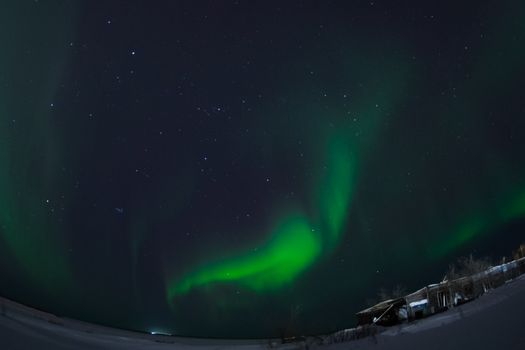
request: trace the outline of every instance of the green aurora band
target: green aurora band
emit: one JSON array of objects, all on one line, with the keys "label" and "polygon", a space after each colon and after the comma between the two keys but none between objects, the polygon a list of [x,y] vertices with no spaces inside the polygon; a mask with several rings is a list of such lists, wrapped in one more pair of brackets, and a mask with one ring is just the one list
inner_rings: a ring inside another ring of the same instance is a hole
[{"label": "green aurora band", "polygon": [[[367,115],[366,124],[359,128],[370,136],[364,141],[354,141],[352,136],[356,130],[347,124],[339,128],[339,132],[329,132],[325,137],[327,146],[320,156],[326,163],[325,171],[313,185],[313,199],[316,215],[308,215],[301,211],[283,217],[270,233],[271,240],[256,254],[241,254],[237,257],[204,264],[179,278],[167,278],[167,302],[173,306],[173,299],[189,292],[194,288],[207,287],[223,283],[235,283],[260,291],[274,289],[291,282],[323,255],[335,249],[345,226],[353,195],[356,189],[358,178],[365,175],[359,172],[366,152],[380,135],[385,110],[393,110],[398,102],[402,100],[409,67],[390,57],[390,64],[394,69],[383,75],[368,71],[363,80],[368,81],[369,89],[359,98],[355,99],[357,115]],[[480,215],[484,208],[473,208],[443,227],[446,232],[429,230],[430,236],[424,247],[425,257],[434,261],[445,257],[471,241],[507,222],[523,217],[525,213],[525,196],[515,195],[516,183],[507,196],[499,196],[496,206],[491,209],[492,215]],[[486,88],[481,79],[491,72],[499,72],[491,79],[501,84],[508,80],[521,63],[516,57],[525,57],[525,50],[506,39],[509,32],[524,30],[522,21],[514,20],[504,23],[498,34],[508,51],[509,63],[505,64],[495,57],[491,46],[480,47],[479,58],[472,66],[473,78],[458,82],[457,90],[470,94],[463,105],[445,106],[442,111],[436,110],[437,114],[449,119],[471,121],[466,116],[479,114],[481,107],[477,101],[489,100],[492,90]],[[375,101],[380,101],[381,112],[374,108]],[[361,65],[366,66],[366,58],[363,56]],[[349,75],[357,76],[357,72],[351,71]],[[272,275],[275,271],[279,271],[278,277]],[[487,73],[487,66],[493,68]],[[466,203],[458,205],[465,207]],[[396,247],[402,250],[406,247]]]},{"label": "green aurora band", "polygon": [[320,186],[320,207],[322,226],[325,233],[325,239],[331,248],[337,244],[347,217],[353,190],[355,187],[355,170],[357,162],[353,155],[350,151],[348,146],[341,137],[332,139],[332,143],[329,148],[328,156],[328,166],[326,170],[325,179]]},{"label": "green aurora band", "polygon": [[[465,104],[452,108],[453,113],[446,111],[439,112],[456,120],[462,120],[474,129],[476,125],[463,116],[478,116],[483,115],[483,103],[490,105],[492,97],[499,93],[494,91],[493,86],[503,86],[514,79],[515,75],[522,69],[525,58],[525,49],[519,40],[515,40],[517,34],[525,36],[525,23],[522,16],[525,11],[525,6],[521,4],[514,8],[507,8],[507,14],[497,20],[496,30],[487,33],[494,37],[489,43],[481,46],[475,56],[480,57],[472,67],[472,78],[466,79],[459,84],[457,89],[458,93],[464,92],[467,97]],[[487,183],[493,183],[499,188],[495,201],[485,200],[488,208],[478,208],[461,217],[452,228],[448,227],[447,232],[443,232],[430,244],[426,246],[427,257],[433,260],[445,257],[475,239],[496,230],[503,225],[512,221],[525,217],[525,182],[521,180],[509,184],[507,179],[500,179],[499,184],[495,179],[501,178],[501,173],[505,170],[505,174],[512,174],[515,170],[502,167],[502,155],[490,154],[492,158],[499,161],[498,168],[482,158],[484,170],[479,176],[486,179]],[[478,140],[480,147],[488,141],[482,138]]]},{"label": "green aurora band", "polygon": [[[16,263],[11,270],[19,275],[24,284],[38,289],[43,295],[55,296],[72,286],[72,274],[62,241],[61,233],[62,225],[50,215],[50,208],[46,201],[52,193],[56,193],[60,180],[60,145],[52,121],[49,105],[58,86],[60,73],[65,62],[56,62],[57,55],[65,59],[65,41],[73,11],[69,6],[62,7],[61,13],[40,11],[31,3],[13,2],[0,16],[0,38],[5,47],[11,47],[0,54],[0,66],[7,68],[6,82],[0,88],[0,251],[13,257]],[[38,23],[44,29],[39,33],[26,30],[24,22]],[[25,96],[39,97],[26,101]],[[34,52],[34,57],[23,53]],[[37,63],[34,59],[35,55],[39,57]]]},{"label": "green aurora band", "polygon": [[293,212],[282,218],[274,227],[271,232],[270,239],[263,248],[259,249],[256,253],[252,252],[227,260],[204,266],[190,274],[180,281],[176,281],[168,286],[167,297],[170,304],[176,296],[188,293],[191,289],[215,283],[235,282],[239,285],[256,291],[273,290],[291,282],[318,258],[326,245],[333,247],[341,234],[350,202],[355,163],[348,146],[341,138],[329,145],[329,153],[327,170],[324,183],[320,185],[321,191],[321,230],[314,228],[307,216],[300,212]]},{"label": "green aurora band", "polygon": [[505,224],[525,217],[525,193],[519,193],[500,203],[505,203],[499,208],[495,208],[491,210],[489,215],[477,215],[463,221],[453,232],[453,234],[447,235],[446,239],[439,241],[428,247],[428,253],[430,258],[434,259],[443,257],[461,247],[475,238],[491,232]]},{"label": "green aurora band", "polygon": [[[323,256],[328,256],[337,246],[344,231],[359,176],[358,169],[360,161],[381,132],[382,122],[386,113],[395,107],[400,98],[408,70],[406,65],[392,63],[396,69],[385,72],[348,70],[350,75],[362,74],[369,82],[369,86],[361,92],[363,96],[355,106],[355,115],[362,116],[360,125],[348,119],[347,109],[337,111],[338,128],[317,128],[311,138],[324,140],[319,148],[318,163],[320,170],[312,184],[311,200],[313,204],[310,209],[295,210],[280,216],[270,233],[267,243],[255,253],[251,250],[226,259],[218,259],[199,265],[180,277],[174,278],[168,275],[166,279],[166,298],[169,305],[174,308],[176,298],[187,294],[194,289],[208,290],[213,287],[233,284],[259,292],[275,290],[291,283]],[[313,108],[309,114],[324,113]],[[366,138],[354,136],[361,133],[366,133]],[[364,62],[370,62],[365,56],[359,58]],[[382,105],[379,109],[377,101]]]},{"label": "green aurora band", "polygon": [[175,286],[170,292],[170,297],[179,294],[186,293],[192,288],[207,284],[211,282],[228,281],[235,281],[241,285],[257,290],[276,288],[281,286],[289,281],[306,267],[311,264],[320,253],[320,239],[314,232],[303,214],[292,214],[276,225],[272,232],[272,237],[265,247],[261,249],[256,253],[252,253],[202,269]]}]

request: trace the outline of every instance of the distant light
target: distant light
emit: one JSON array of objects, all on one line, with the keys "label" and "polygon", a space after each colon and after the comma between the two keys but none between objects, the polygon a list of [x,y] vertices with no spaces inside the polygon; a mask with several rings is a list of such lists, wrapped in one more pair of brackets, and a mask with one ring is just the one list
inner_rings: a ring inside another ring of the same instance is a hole
[{"label": "distant light", "polygon": [[157,335],[172,336],[172,334],[160,331],[150,331],[149,333],[152,335]]}]

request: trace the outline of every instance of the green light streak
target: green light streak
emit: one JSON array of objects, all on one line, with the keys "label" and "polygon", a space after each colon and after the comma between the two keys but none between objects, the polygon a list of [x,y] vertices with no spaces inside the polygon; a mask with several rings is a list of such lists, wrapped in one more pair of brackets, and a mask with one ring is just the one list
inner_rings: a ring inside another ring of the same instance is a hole
[{"label": "green light streak", "polygon": [[[448,109],[445,113],[455,120],[463,119],[466,123],[477,124],[480,120],[471,118],[483,113],[479,110],[484,105],[478,101],[490,100],[494,94],[493,90],[487,88],[486,82],[490,81],[492,86],[504,85],[513,79],[516,73],[522,70],[525,53],[520,41],[515,38],[525,36],[525,26],[521,16],[525,9],[524,5],[508,8],[503,16],[497,20],[497,25],[493,25],[492,39],[482,46],[476,54],[477,59],[473,65],[473,79],[466,79],[457,89],[468,93],[467,102],[452,113]],[[496,230],[502,225],[525,216],[525,195],[523,183],[510,183],[498,184],[494,179],[508,174],[502,168],[489,165],[485,172],[491,176],[480,174],[480,178],[486,176],[485,180],[498,190],[494,203],[487,209],[481,208],[469,215],[459,219],[457,225],[435,239],[426,249],[429,258],[434,259],[441,258],[464,246],[475,239]],[[480,147],[486,140],[481,138]],[[485,198],[479,202],[486,202]]]},{"label": "green light streak", "polygon": [[320,199],[321,227],[320,231],[313,229],[309,219],[303,213],[295,213],[285,216],[280,222],[276,224],[270,235],[271,239],[263,249],[226,260],[203,266],[180,280],[175,281],[168,285],[167,292],[168,303],[172,303],[174,297],[187,293],[193,288],[224,282],[233,282],[256,291],[271,290],[292,282],[297,276],[312,264],[319,256],[325,246],[331,247],[338,241],[349,209],[351,191],[354,184],[353,177],[355,164],[348,145],[341,139],[334,138],[328,147],[327,165],[323,176],[323,180],[319,187]]},{"label": "green light streak", "polygon": [[172,300],[174,296],[186,293],[193,288],[215,283],[234,281],[241,285],[257,291],[277,288],[289,282],[311,264],[320,253],[321,249],[319,237],[311,227],[304,215],[300,214],[291,214],[276,225],[272,232],[270,241],[261,249],[257,252],[243,255],[229,260],[205,266],[185,278],[180,282],[173,283],[168,288],[168,300]]},{"label": "green light streak", "polygon": [[507,205],[504,206],[500,213],[501,219],[505,221],[508,221],[525,216],[525,191],[520,192],[509,201]]},{"label": "green light streak", "polygon": [[428,247],[428,253],[431,258],[438,258],[446,255],[474,238],[487,228],[487,223],[481,218],[475,218],[463,223],[455,230],[453,234],[441,240],[437,243]]},{"label": "green light streak", "polygon": [[[360,91],[361,97],[354,107],[353,113],[359,117],[359,122],[348,118],[347,108],[335,113],[332,119],[338,121],[338,128],[324,127],[315,129],[309,137],[320,140],[311,145],[317,154],[311,186],[311,202],[309,206],[296,206],[311,209],[293,213],[293,215],[280,215],[281,221],[277,223],[268,235],[270,239],[263,249],[256,252],[252,250],[232,256],[223,260],[204,264],[177,278],[166,276],[166,296],[168,304],[174,307],[176,297],[184,295],[197,288],[205,290],[222,284],[246,287],[258,292],[273,290],[290,284],[323,255],[327,255],[336,248],[343,234],[357,183],[359,161],[378,135],[384,117],[400,99],[407,73],[407,66],[396,65],[397,70],[386,72],[380,76],[374,71],[365,77],[370,79],[369,87]],[[321,109],[312,114],[324,113]]]},{"label": "green light streak", "polygon": [[347,217],[352,195],[352,191],[355,187],[355,173],[356,163],[355,158],[351,152],[349,147],[344,141],[344,137],[332,138],[328,150],[328,165],[324,179],[319,189],[321,193],[320,198],[320,209],[326,243],[331,247],[335,245],[340,237]]},{"label": "green light streak", "polygon": [[496,229],[503,224],[525,217],[525,194],[518,192],[518,195],[511,196],[506,202],[502,200],[498,202],[504,203],[498,210],[494,210],[490,214],[482,216],[472,217],[462,223],[448,235],[434,244],[429,246],[427,250],[429,257],[433,259],[440,258],[463,246],[472,240]]}]

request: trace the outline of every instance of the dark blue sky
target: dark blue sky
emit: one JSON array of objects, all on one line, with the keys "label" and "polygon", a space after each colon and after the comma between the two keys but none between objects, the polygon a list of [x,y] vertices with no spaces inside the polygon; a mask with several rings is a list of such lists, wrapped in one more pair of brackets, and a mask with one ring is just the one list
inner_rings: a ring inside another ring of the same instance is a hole
[{"label": "dark blue sky", "polygon": [[287,334],[327,332],[354,325],[354,315],[381,287],[390,288],[399,282],[410,289],[439,280],[450,262],[468,253],[501,257],[521,242],[525,211],[524,124],[524,6],[511,1],[321,1],[106,1],[8,1],[0,6],[0,253],[0,293],[15,300],[69,317],[144,331],[158,330],[181,335],[224,337],[263,337]]}]

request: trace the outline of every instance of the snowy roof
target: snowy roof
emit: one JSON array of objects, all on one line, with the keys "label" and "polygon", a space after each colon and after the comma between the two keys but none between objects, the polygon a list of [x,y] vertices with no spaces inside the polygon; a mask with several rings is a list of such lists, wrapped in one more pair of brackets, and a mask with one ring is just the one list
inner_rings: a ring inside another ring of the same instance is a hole
[{"label": "snowy roof", "polygon": [[381,310],[384,310],[388,308],[393,305],[400,305],[405,303],[405,299],[403,298],[398,298],[394,299],[391,299],[383,301],[373,306],[361,311],[356,314],[361,314],[377,312]]},{"label": "snowy roof", "polygon": [[421,300],[409,303],[409,306],[412,308],[419,306],[421,306],[425,304],[428,304],[428,299],[424,298],[426,299],[421,299]]}]

